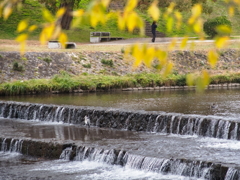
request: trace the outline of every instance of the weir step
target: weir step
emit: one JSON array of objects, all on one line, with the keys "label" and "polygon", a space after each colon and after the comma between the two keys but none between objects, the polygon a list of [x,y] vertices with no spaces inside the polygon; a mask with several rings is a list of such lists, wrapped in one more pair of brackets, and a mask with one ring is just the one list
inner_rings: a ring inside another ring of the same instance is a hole
[{"label": "weir step", "polygon": [[218,119],[205,116],[193,116],[187,115],[166,113],[150,112],[143,111],[139,112],[124,111],[118,110],[112,110],[101,108],[79,107],[36,104],[9,102],[0,101],[0,117],[5,118],[14,118],[28,120],[48,121],[84,125],[84,119],[86,115],[90,120],[91,126],[126,130],[131,131],[135,131],[156,132],[166,134],[172,134],[185,135],[216,138],[225,139],[240,140],[240,123],[235,120]]},{"label": "weir step", "polygon": [[0,138],[0,147],[7,147],[6,151],[10,150],[13,142],[22,142],[20,152],[25,155],[42,158],[49,159],[61,159],[75,161],[81,161],[86,160],[91,161],[95,161],[112,165],[119,165],[125,167],[147,171],[151,171],[157,173],[179,175],[188,177],[208,179],[209,180],[237,180],[240,176],[240,171],[236,168],[228,167],[223,165],[205,161],[199,161],[183,159],[163,159],[152,157],[148,157],[140,155],[135,155],[123,150],[109,149],[102,149],[91,147],[81,146],[77,146],[74,144],[57,144],[49,143],[38,141],[27,140],[23,140],[7,138]]}]

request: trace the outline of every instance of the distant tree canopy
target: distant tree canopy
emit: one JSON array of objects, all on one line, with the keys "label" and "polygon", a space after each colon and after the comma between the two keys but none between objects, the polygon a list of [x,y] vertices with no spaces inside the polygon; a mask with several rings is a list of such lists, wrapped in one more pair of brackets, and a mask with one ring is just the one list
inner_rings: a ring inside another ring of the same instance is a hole
[{"label": "distant tree canopy", "polygon": [[63,7],[66,8],[66,11],[63,16],[61,21],[61,25],[62,29],[66,29],[66,30],[70,29],[70,25],[73,18],[71,14],[71,13],[75,8],[79,8],[79,3],[82,1],[80,0],[37,0],[41,3],[45,4],[45,7],[49,10],[54,14],[56,13],[58,9]]}]

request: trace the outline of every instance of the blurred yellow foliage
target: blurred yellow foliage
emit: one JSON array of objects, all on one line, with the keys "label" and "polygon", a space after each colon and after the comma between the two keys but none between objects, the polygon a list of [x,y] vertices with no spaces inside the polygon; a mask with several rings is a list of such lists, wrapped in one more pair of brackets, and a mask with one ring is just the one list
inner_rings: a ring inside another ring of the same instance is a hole
[{"label": "blurred yellow foliage", "polygon": [[208,61],[212,69],[213,68],[215,67],[218,60],[218,53],[214,50],[210,50],[208,53]]},{"label": "blurred yellow foliage", "polygon": [[159,3],[157,2],[159,1],[155,0],[154,1],[150,6],[148,10],[148,13],[152,18],[155,22],[156,21],[159,19],[160,15],[160,11],[157,5]]}]

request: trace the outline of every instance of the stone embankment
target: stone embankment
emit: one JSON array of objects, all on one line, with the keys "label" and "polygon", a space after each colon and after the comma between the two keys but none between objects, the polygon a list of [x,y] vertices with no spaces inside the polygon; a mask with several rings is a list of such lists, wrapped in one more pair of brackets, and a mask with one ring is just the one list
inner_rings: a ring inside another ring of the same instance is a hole
[{"label": "stone embankment", "polygon": [[[154,67],[150,69],[142,65],[139,68],[133,69],[132,65],[132,61],[124,59],[122,52],[86,52],[72,53],[40,52],[28,52],[23,57],[17,52],[0,52],[0,83],[17,80],[40,79],[48,79],[61,72],[64,71],[74,75],[80,75],[84,73],[106,75],[123,75],[135,73],[150,72],[158,72]],[[191,72],[199,72],[203,69],[208,69],[212,74],[235,73],[239,71],[240,63],[240,53],[236,50],[229,49],[220,52],[220,59],[215,69],[211,69],[207,61],[207,56],[205,51],[174,51],[169,53],[169,58],[174,64],[174,72],[180,74],[185,74]],[[107,62],[112,61],[110,65],[103,62]]]}]

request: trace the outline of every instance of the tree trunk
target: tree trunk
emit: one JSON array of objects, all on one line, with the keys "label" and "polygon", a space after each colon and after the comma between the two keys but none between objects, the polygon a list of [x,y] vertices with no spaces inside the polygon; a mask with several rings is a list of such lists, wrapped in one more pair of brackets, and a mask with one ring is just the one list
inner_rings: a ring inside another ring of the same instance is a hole
[{"label": "tree trunk", "polygon": [[65,7],[66,9],[66,11],[62,18],[61,23],[62,30],[63,29],[68,30],[70,29],[70,25],[73,18],[71,15],[71,13],[73,10],[74,5],[74,1],[70,2],[63,2],[65,1],[62,2],[60,7]]}]

